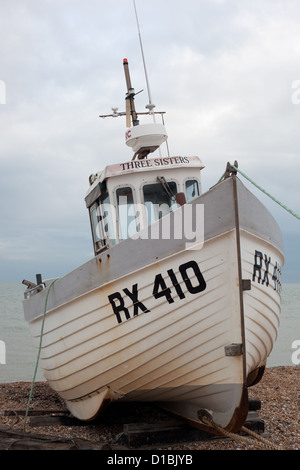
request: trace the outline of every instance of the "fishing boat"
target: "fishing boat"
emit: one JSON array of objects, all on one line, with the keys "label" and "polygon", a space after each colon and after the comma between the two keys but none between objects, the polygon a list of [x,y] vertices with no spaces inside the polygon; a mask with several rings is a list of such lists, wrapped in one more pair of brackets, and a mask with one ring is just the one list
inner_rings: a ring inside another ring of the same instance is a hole
[{"label": "fishing boat", "polygon": [[140,124],[135,107],[127,59],[123,59],[127,88],[127,112],[119,113],[114,108],[113,115],[127,115],[126,143],[133,151],[132,160],[111,165],[89,177],[89,187],[85,200],[89,214],[94,251],[92,259],[57,280],[44,280],[38,274],[36,283],[25,281],[28,287],[24,295],[24,313],[36,346],[41,352],[40,360],[44,375],[52,389],[62,397],[71,413],[81,420],[93,420],[112,400],[155,402],[186,419],[193,427],[207,428],[201,416],[209,414],[215,423],[230,431],[237,431],[244,424],[248,411],[248,387],[259,381],[277,336],[281,306],[281,268],[284,262],[283,245],[280,228],[268,210],[246,187],[237,175],[237,163],[227,165],[224,177],[206,192],[202,192],[201,182],[204,165],[198,156],[161,156],[168,137],[164,122],[156,122],[157,117],[152,106],[146,111],[151,122]]}]

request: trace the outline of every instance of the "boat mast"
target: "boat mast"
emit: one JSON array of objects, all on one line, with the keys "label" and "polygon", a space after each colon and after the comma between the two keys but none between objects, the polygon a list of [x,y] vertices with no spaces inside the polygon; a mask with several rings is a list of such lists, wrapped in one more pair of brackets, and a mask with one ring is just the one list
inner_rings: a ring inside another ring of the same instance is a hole
[{"label": "boat mast", "polygon": [[137,118],[137,114],[135,108],[134,100],[135,92],[131,84],[131,78],[130,78],[128,62],[126,58],[124,58],[123,63],[126,81],[127,88],[126,101],[126,109],[127,123],[127,127],[130,127],[130,119],[128,111],[130,110],[130,112],[132,119],[133,126],[135,126],[139,125],[139,121]]}]

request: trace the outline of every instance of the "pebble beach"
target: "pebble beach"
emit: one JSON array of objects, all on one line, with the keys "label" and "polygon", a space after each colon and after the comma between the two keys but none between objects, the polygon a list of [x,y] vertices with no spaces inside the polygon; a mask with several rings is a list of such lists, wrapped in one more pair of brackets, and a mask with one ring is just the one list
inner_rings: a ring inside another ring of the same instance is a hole
[{"label": "pebble beach", "polygon": [[[267,368],[261,381],[249,389],[249,398],[253,398],[261,401],[261,408],[257,412],[259,417],[264,423],[264,436],[280,450],[300,450],[300,366],[285,366],[279,367]],[[123,429],[123,423],[108,424],[100,420],[84,426],[69,426],[63,425],[30,427],[30,432],[67,439],[82,439],[105,444],[107,449],[116,448]],[[26,410],[30,393],[31,383],[27,382],[0,383],[0,428],[23,432],[24,424],[24,416],[17,413],[7,417],[6,410]],[[259,443],[254,437],[247,443],[242,442],[237,438],[220,437],[206,441],[186,441],[183,436],[182,441],[166,445],[156,445],[153,449],[189,451],[202,450],[261,450]],[[30,405],[30,411],[37,410],[66,411],[65,405],[59,396],[50,389],[46,382],[38,382],[34,384]],[[149,422],[161,419],[159,412],[146,410],[142,411],[144,420]],[[126,450],[126,446],[119,447]]]}]

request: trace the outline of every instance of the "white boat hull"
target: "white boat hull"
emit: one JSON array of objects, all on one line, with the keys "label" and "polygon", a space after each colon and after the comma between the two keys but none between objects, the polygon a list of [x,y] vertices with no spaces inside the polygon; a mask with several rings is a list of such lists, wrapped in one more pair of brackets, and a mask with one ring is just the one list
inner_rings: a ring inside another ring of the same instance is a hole
[{"label": "white boat hull", "polygon": [[[56,282],[49,293],[48,308],[45,320],[41,356],[41,363],[45,377],[51,386],[66,402],[73,415],[84,420],[94,419],[105,402],[116,399],[159,402],[190,420],[192,424],[201,426],[198,416],[199,409],[210,411],[215,422],[228,429],[236,430],[242,425],[247,413],[247,383],[265,363],[276,339],[280,313],[280,267],[284,262],[276,224],[270,216],[266,233],[261,233],[255,224],[257,211],[251,219],[251,211],[260,208],[258,218],[264,217],[267,212],[254,197],[248,202],[245,188],[234,178],[230,178],[199,198],[198,203],[204,203],[205,216],[205,243],[197,249],[171,246],[165,256],[160,254],[160,241],[138,240],[127,240]],[[45,295],[43,291],[24,301],[25,314],[37,347],[39,343]],[[123,262],[118,251],[122,245],[128,261]],[[138,261],[143,246],[146,263]],[[75,288],[79,285],[85,284],[91,288]],[[229,199],[228,214],[223,213]],[[240,207],[235,203],[240,192]]]}]

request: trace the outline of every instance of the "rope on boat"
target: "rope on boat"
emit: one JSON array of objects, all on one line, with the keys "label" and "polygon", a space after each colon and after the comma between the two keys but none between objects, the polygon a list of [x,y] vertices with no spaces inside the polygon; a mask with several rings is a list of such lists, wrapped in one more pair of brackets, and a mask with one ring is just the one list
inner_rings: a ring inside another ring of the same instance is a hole
[{"label": "rope on boat", "polygon": [[37,358],[35,367],[34,374],[32,381],[31,386],[28,402],[26,411],[25,416],[23,428],[23,432],[26,432],[26,425],[29,409],[33,391],[33,389],[36,377],[38,366],[39,361],[41,352],[43,335],[45,319],[46,315],[47,308],[47,304],[50,291],[53,285],[57,280],[58,278],[52,281],[48,288],[48,289],[45,301],[41,328],[40,339]]},{"label": "rope on boat", "polygon": [[240,430],[244,432],[257,439],[257,441],[242,435],[237,434],[229,431],[223,428],[217,424],[213,421],[211,415],[203,410],[201,410],[201,416],[199,415],[200,420],[205,424],[213,428],[220,433],[225,436],[244,443],[246,444],[255,445],[255,444],[262,448],[272,450],[282,450],[280,446],[278,446],[267,439],[259,435],[253,431],[244,426],[242,426]]},{"label": "rope on boat", "polygon": [[[229,164],[231,170],[234,170],[234,172],[238,172],[246,179],[257,188],[269,197],[292,215],[299,220],[300,220],[300,215],[299,215],[292,210],[290,209],[276,198],[255,182],[248,176],[244,173],[237,167],[237,162],[233,165]],[[227,169],[219,180],[218,183],[222,181],[224,178],[228,170]]]}]

